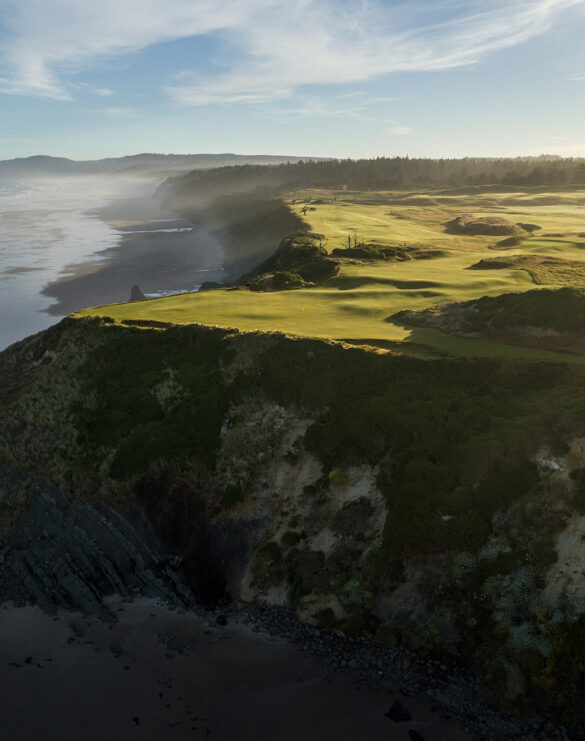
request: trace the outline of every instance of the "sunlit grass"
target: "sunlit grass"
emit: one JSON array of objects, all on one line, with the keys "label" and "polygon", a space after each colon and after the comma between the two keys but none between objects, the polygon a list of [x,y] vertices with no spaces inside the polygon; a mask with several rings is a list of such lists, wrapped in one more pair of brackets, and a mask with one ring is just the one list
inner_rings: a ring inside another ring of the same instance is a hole
[{"label": "sunlit grass", "polygon": [[[181,324],[196,323],[234,327],[244,330],[279,331],[294,335],[368,342],[372,344],[400,343],[396,346],[407,351],[410,344],[427,346],[429,352],[481,355],[509,355],[521,357],[559,357],[559,353],[454,337],[435,330],[410,329],[387,320],[402,309],[419,310],[448,301],[459,301],[537,288],[528,271],[516,269],[469,270],[479,257],[520,254],[548,254],[573,260],[585,260],[585,239],[577,236],[585,230],[583,208],[570,203],[581,194],[546,194],[555,205],[540,205],[543,196],[503,193],[490,193],[473,199],[468,195],[447,195],[441,198],[449,203],[436,204],[436,197],[413,195],[418,204],[423,197],[431,203],[428,207],[401,204],[394,194],[312,191],[288,200],[291,209],[302,210],[307,197],[309,209],[303,216],[312,229],[327,236],[327,250],[347,245],[347,236],[357,234],[359,240],[390,244],[405,243],[409,246],[423,244],[445,250],[446,256],[428,260],[413,260],[404,262],[344,263],[338,276],[322,285],[303,289],[267,293],[223,289],[87,310],[82,315],[107,315],[117,320],[157,321]],[[513,221],[534,223],[544,227],[512,249],[498,248],[498,237],[445,234],[444,223],[455,216],[467,213],[477,215],[501,215]],[[550,282],[559,286],[558,272]],[[572,277],[568,269],[566,281]]]}]

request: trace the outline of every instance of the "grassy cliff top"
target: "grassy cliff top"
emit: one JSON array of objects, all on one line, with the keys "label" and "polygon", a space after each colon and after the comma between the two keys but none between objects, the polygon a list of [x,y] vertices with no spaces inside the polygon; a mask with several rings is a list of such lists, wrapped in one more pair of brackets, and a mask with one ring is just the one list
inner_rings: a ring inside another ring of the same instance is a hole
[{"label": "grassy cliff top", "polygon": [[[277,252],[278,240],[274,245],[275,256],[264,262],[264,268],[281,273],[269,290],[219,289],[136,303],[94,308],[79,312],[79,316],[108,316],[117,321],[150,322],[177,324],[199,323],[248,330],[279,331],[298,336],[326,338],[380,346],[423,355],[445,354],[585,361],[580,353],[562,354],[544,346],[535,349],[487,338],[460,338],[431,327],[407,327],[391,318],[400,311],[422,311],[434,305],[528,291],[536,286],[559,287],[580,280],[585,248],[581,190],[545,194],[541,192],[447,191],[409,193],[302,189],[282,195],[293,220],[302,221],[312,233],[319,234],[318,253],[306,258],[305,273],[287,264],[289,253]],[[456,220],[480,219],[542,227],[531,231],[518,227],[513,246],[501,244],[501,235],[454,233],[449,224]],[[318,280],[309,268],[324,267],[327,257],[334,258],[339,270],[319,272]],[[499,261],[497,270],[469,270],[482,261]],[[358,251],[373,244],[382,260]],[[414,256],[417,251],[431,259],[397,259],[396,254]],[[255,228],[262,230],[261,216]],[[258,280],[255,289],[267,285]],[[237,241],[237,229],[232,236]]]}]

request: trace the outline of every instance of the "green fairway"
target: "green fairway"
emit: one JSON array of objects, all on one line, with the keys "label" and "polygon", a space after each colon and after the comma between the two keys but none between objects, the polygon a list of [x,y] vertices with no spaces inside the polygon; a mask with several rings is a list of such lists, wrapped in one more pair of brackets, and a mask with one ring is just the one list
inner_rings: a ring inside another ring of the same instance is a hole
[{"label": "green fairway", "polygon": [[[478,270],[469,268],[481,258],[531,254],[552,255],[556,258],[585,261],[585,230],[584,209],[573,202],[582,194],[546,194],[552,205],[541,205],[542,197],[505,193],[478,196],[458,195],[441,197],[450,203],[437,203],[437,196],[411,196],[418,204],[427,197],[428,207],[410,205],[404,194],[376,193],[333,193],[329,191],[310,191],[306,197],[311,209],[302,216],[312,229],[326,235],[328,249],[347,246],[347,234],[357,234],[361,240],[389,244],[425,245],[442,249],[447,255],[428,260],[410,260],[402,262],[361,262],[342,260],[340,274],[321,285],[294,290],[267,292],[221,289],[85,310],[79,315],[107,315],[118,321],[156,321],[181,324],[196,323],[233,327],[243,330],[279,331],[294,335],[360,341],[407,351],[438,353],[583,360],[582,356],[473,339],[458,338],[436,330],[410,328],[387,320],[402,309],[419,310],[448,301],[461,301],[548,286],[535,283],[528,270],[513,268]],[[502,216],[513,221],[533,223],[543,227],[509,250],[497,246],[502,237],[446,234],[444,223],[460,214]],[[303,209],[306,204],[297,195],[288,201],[291,210]]]},{"label": "green fairway", "polygon": [[[585,232],[585,190],[554,193],[494,192],[469,194],[419,193],[397,195],[391,192],[345,192],[335,194],[330,191],[312,190],[306,192],[302,201],[297,197],[287,199],[289,207],[303,216],[313,230],[328,235],[331,247],[343,246],[348,234],[357,233],[361,238],[388,243],[405,242],[409,244],[430,243],[443,248],[481,250],[498,242],[495,237],[455,235],[445,233],[443,224],[456,216],[464,215],[485,216],[501,216],[516,222],[531,222],[543,227],[530,240],[541,241],[543,246],[561,238],[570,247],[575,241],[585,243],[585,237],[580,239],[578,235]],[[303,215],[305,197],[309,210]],[[553,241],[544,238],[550,233]]]}]

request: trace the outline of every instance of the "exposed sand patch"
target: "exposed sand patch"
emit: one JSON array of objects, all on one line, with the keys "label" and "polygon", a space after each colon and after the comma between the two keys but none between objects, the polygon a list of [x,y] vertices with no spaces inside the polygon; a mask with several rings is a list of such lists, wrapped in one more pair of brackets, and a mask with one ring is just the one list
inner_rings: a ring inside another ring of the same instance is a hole
[{"label": "exposed sand patch", "polygon": [[338,533],[334,533],[329,527],[325,527],[307,541],[307,542],[311,550],[324,552],[323,553],[327,556],[331,554],[335,547],[341,539],[341,537]]},{"label": "exposed sand patch", "polygon": [[[333,519],[345,506],[363,499],[368,501],[373,509],[372,515],[368,518],[367,545],[378,545],[381,541],[386,513],[386,502],[377,485],[378,468],[367,465],[355,466],[344,470],[337,483],[331,482],[326,490],[316,490],[315,485],[323,476],[322,466],[316,457],[304,449],[303,437],[314,420],[292,416],[287,419],[276,454],[257,470],[254,490],[240,507],[232,510],[231,515],[265,520],[266,524],[259,535],[259,540],[266,539],[282,545],[287,534],[296,533],[301,540],[298,545],[301,550],[321,551],[327,558],[343,540],[343,536],[332,528]],[[257,587],[253,572],[254,559],[250,559],[242,579],[239,594],[240,599],[250,601],[259,598],[265,603],[284,605],[287,601],[287,590],[281,586]],[[313,606],[317,610],[328,606],[326,597]]]},{"label": "exposed sand patch", "polygon": [[558,557],[557,561],[547,573],[546,584],[543,594],[544,599],[550,604],[561,595],[567,595],[572,598],[585,600],[585,516],[578,515],[571,518],[563,532],[559,534],[556,543]]},{"label": "exposed sand patch", "polygon": [[576,437],[568,441],[569,452],[563,456],[555,456],[548,445],[541,446],[534,457],[534,461],[539,469],[539,473],[551,475],[557,481],[568,487],[570,491],[573,487],[573,482],[570,475],[572,471],[580,468],[585,467],[585,437]]}]

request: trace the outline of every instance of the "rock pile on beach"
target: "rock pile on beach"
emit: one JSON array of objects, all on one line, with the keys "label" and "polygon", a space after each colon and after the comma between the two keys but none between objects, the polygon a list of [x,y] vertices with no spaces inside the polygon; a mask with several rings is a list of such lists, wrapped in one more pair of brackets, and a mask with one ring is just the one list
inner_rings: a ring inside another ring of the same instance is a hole
[{"label": "rock pile on beach", "polygon": [[224,611],[213,613],[210,625],[218,626],[228,621],[252,623],[254,631],[282,637],[321,659],[332,672],[352,672],[355,692],[375,691],[383,687],[393,686],[405,698],[403,702],[390,707],[387,716],[396,723],[405,722],[409,713],[407,697],[422,697],[433,704],[433,708],[445,720],[455,719],[472,738],[481,741],[580,741],[585,738],[585,732],[572,732],[556,723],[553,718],[543,715],[532,718],[525,722],[509,718],[489,706],[478,692],[478,676],[477,669],[453,658],[424,659],[402,649],[387,646],[362,638],[353,638],[338,631],[324,630],[298,622],[291,610],[275,606],[253,605],[238,611]]},{"label": "rock pile on beach", "polygon": [[[380,692],[389,698],[383,714],[387,723],[409,732],[410,741],[425,739],[424,727],[408,727],[416,704],[426,703],[437,723],[455,724],[466,737],[486,741],[558,741],[585,739],[585,733],[578,734],[556,725],[553,718],[541,715],[523,723],[509,718],[491,708],[478,692],[478,668],[454,657],[424,658],[402,648],[388,646],[363,638],[354,638],[336,630],[327,630],[299,622],[291,608],[254,604],[237,607],[228,603],[208,612],[197,606],[192,593],[168,565],[165,552],[138,511],[133,518],[125,518],[105,506],[76,501],[47,487],[39,487],[32,496],[32,507],[7,540],[0,542],[0,595],[15,606],[34,603],[50,615],[63,609],[85,613],[93,622],[97,618],[115,627],[124,605],[113,609],[107,594],[119,594],[130,611],[141,595],[160,600],[161,610],[205,622],[213,636],[209,641],[219,641],[239,626],[249,636],[256,634],[306,652],[312,662],[322,667],[323,676],[338,675],[351,683],[351,697]],[[180,657],[191,660],[193,654],[171,630],[159,631],[158,643],[163,646],[165,661]],[[25,667],[29,649],[19,658],[10,657],[6,665]],[[112,655],[122,655],[117,643],[111,641]],[[79,642],[75,632],[66,643],[73,645]],[[37,658],[29,664],[38,666]]]}]

